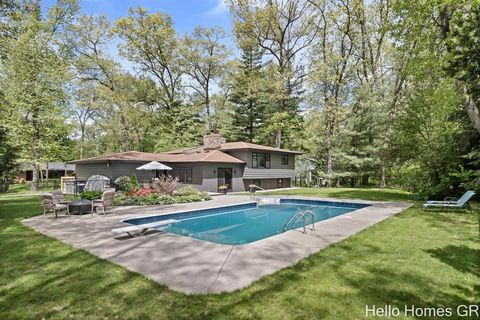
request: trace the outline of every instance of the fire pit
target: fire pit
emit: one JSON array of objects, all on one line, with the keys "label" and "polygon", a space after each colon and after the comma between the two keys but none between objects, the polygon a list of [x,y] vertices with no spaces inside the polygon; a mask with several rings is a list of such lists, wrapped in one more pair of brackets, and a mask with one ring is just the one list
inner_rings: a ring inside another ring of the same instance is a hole
[{"label": "fire pit", "polygon": [[92,202],[88,200],[83,199],[81,200],[76,200],[69,203],[69,210],[70,214],[78,214],[91,213],[92,206]]}]

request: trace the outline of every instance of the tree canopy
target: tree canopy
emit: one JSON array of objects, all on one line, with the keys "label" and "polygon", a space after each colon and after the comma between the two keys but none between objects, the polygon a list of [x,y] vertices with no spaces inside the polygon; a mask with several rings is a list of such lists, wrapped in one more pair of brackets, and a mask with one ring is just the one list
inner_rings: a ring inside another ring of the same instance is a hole
[{"label": "tree canopy", "polygon": [[[6,157],[5,164],[13,164],[16,157],[37,163],[51,160],[70,160],[129,150],[156,152],[200,145],[203,134],[216,130],[229,140],[238,140],[300,150],[306,153],[302,163],[309,162],[315,179],[323,179],[328,186],[397,185],[413,191],[420,197],[439,196],[479,187],[480,95],[480,3],[475,0],[402,1],[380,0],[250,0],[228,1],[233,25],[232,33],[219,27],[198,26],[188,34],[179,35],[171,16],[161,11],[151,12],[141,7],[131,8],[127,16],[111,21],[106,16],[82,15],[78,9],[81,4],[74,0],[61,0],[44,10],[36,0],[9,0],[0,2],[0,157]],[[14,170],[14,166],[6,165],[1,177]]]}]

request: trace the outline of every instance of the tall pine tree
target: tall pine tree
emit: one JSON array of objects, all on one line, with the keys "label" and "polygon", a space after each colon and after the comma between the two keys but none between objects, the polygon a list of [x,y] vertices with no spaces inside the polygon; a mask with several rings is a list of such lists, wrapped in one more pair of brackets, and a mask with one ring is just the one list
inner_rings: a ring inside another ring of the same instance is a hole
[{"label": "tall pine tree", "polygon": [[256,47],[250,47],[243,49],[239,67],[233,78],[232,92],[230,96],[230,101],[234,107],[232,135],[234,139],[249,142],[258,142],[258,134],[260,127],[265,123],[265,109],[268,104],[265,87],[265,79],[262,68],[262,51]]}]

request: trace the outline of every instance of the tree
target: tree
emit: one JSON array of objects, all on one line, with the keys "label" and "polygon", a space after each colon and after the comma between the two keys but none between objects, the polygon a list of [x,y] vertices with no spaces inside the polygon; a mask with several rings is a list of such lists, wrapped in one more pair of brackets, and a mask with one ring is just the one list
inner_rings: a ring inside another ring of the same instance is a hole
[{"label": "tree", "polygon": [[128,17],[117,20],[115,30],[119,37],[126,42],[120,46],[120,54],[140,67],[142,71],[147,73],[157,81],[161,89],[161,93],[159,103],[161,107],[169,110],[177,106],[181,101],[181,78],[184,73],[180,64],[180,51],[179,40],[173,27],[173,22],[170,16],[160,13],[149,14],[145,9],[139,7],[136,9],[130,9]]},{"label": "tree", "polygon": [[327,2],[315,2],[316,13],[321,17],[319,24],[320,35],[312,50],[310,83],[314,92],[313,100],[323,111],[324,126],[323,133],[325,148],[325,174],[327,186],[331,186],[331,181],[334,176],[334,155],[340,144],[339,133],[340,126],[344,119],[346,111],[344,107],[350,102],[351,92],[352,87],[348,85],[348,77],[352,77],[351,67],[353,63],[351,58],[354,50],[354,43],[352,38],[353,18],[349,1]]},{"label": "tree", "polygon": [[391,53],[392,49],[391,42],[388,35],[392,21],[392,2],[384,0],[376,0],[366,5],[360,1],[352,1],[350,5],[352,20],[348,36],[353,45],[351,69],[355,76],[350,77],[348,86],[353,88],[352,93],[352,104],[346,116],[342,151],[338,155],[340,164],[348,174],[344,173],[343,177],[350,177],[350,185],[355,186],[359,177],[362,184],[368,185],[370,177],[380,175],[380,186],[386,187],[385,167],[387,166],[385,157],[391,128],[390,124],[394,122],[394,113],[389,111],[394,109],[401,86],[396,86],[395,81],[396,74],[401,71]]},{"label": "tree", "polygon": [[267,90],[268,84],[265,78],[265,74],[262,69],[262,51],[256,46],[243,48],[241,59],[232,78],[232,91],[228,100],[234,104],[234,109],[232,125],[232,135],[235,140],[239,140],[251,142],[258,142],[258,136],[260,131],[266,120],[266,107],[268,104]]},{"label": "tree", "polygon": [[32,190],[38,190],[39,162],[55,158],[62,158],[67,154],[65,150],[69,132],[65,122],[65,114],[63,106],[64,92],[63,84],[68,78],[68,67],[57,48],[58,34],[71,19],[76,10],[76,2],[62,1],[50,9],[46,17],[42,17],[38,3],[35,10],[24,15],[21,20],[21,32],[19,36],[8,43],[6,60],[4,66],[4,77],[2,86],[5,91],[5,101],[7,106],[6,119],[7,125],[21,152],[25,158],[33,160],[33,173]]},{"label": "tree", "polygon": [[464,107],[469,117],[474,128],[480,133],[480,112],[478,106],[480,95],[480,30],[479,26],[480,16],[480,2],[476,1],[472,1],[467,5],[461,6],[451,14],[451,19],[448,23],[449,32],[446,36],[447,54],[445,59],[447,72],[453,77],[458,80],[465,97]]},{"label": "tree", "polygon": [[273,97],[276,103],[275,109],[269,111],[280,114],[274,118],[277,123],[270,123],[269,127],[274,130],[274,145],[279,149],[282,145],[282,134],[285,130],[285,124],[289,124],[289,120],[284,119],[284,115],[291,115],[293,121],[299,115],[298,98],[302,91],[302,82],[306,75],[304,68],[304,62],[300,58],[316,37],[318,29],[318,15],[314,12],[312,2],[304,0],[268,0],[254,1],[242,0],[240,1],[230,1],[231,11],[234,17],[234,29],[240,44],[245,40],[254,40],[274,62],[276,68],[274,76],[277,84]]},{"label": "tree", "polygon": [[211,92],[215,81],[223,76],[227,64],[228,54],[226,46],[221,42],[225,37],[225,33],[222,27],[214,27],[210,28],[196,27],[191,36],[187,35],[183,41],[183,56],[182,65],[186,74],[190,76],[191,84],[187,85],[196,92],[205,111],[208,130],[213,130],[215,126],[212,122],[211,98]]},{"label": "tree", "polygon": [[91,81],[96,82],[111,90],[115,90],[115,77],[120,68],[117,63],[106,55],[107,48],[111,44],[113,37],[111,25],[105,16],[82,15],[73,23],[69,25],[64,35],[64,39],[66,44],[71,50],[73,61],[72,63],[75,69],[75,77],[82,82],[86,82]]},{"label": "tree", "polygon": [[18,151],[11,143],[6,130],[7,129],[0,125],[0,189],[2,189],[2,185],[9,184],[12,180],[17,170],[17,153]]},{"label": "tree", "polygon": [[75,86],[74,99],[72,99],[69,110],[76,123],[78,124],[79,146],[79,155],[80,159],[84,158],[85,143],[88,127],[94,122],[95,118],[98,113],[100,108],[99,103],[100,98],[98,94],[96,85],[92,82],[86,82],[84,83],[76,83]]}]

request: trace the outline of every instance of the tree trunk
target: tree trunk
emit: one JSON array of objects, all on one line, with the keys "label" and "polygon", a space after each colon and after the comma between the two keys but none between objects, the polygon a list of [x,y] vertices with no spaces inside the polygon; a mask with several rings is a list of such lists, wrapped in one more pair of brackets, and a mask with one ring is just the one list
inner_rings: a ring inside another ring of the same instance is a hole
[{"label": "tree trunk", "polygon": [[475,129],[480,133],[480,113],[478,108],[476,104],[475,97],[471,94],[468,93],[466,88],[465,86],[464,91],[466,94],[466,99],[465,104],[464,106],[471,121]]},{"label": "tree trunk", "polygon": [[205,107],[206,111],[207,119],[208,132],[211,132],[217,128],[215,128],[213,126],[211,120],[210,100],[209,97],[209,90],[208,85],[205,89]]},{"label": "tree trunk", "polygon": [[85,129],[84,125],[81,125],[81,129],[80,146],[80,160],[83,159],[84,149],[85,130]]},{"label": "tree trunk", "polygon": [[386,188],[386,181],[385,170],[385,166],[382,165],[381,168],[381,182],[380,187],[382,188]]},{"label": "tree trunk", "polygon": [[282,138],[282,131],[281,129],[277,129],[276,131],[275,129],[275,147],[277,148],[281,148]]},{"label": "tree trunk", "polygon": [[362,185],[367,186],[369,183],[369,175],[367,174],[365,175],[363,175],[362,178]]},{"label": "tree trunk", "polygon": [[33,165],[32,178],[31,190],[34,191],[38,191],[39,189],[39,164],[35,161]]},{"label": "tree trunk", "polygon": [[34,132],[32,141],[33,145],[33,162],[34,160],[33,169],[33,173],[31,189],[33,191],[39,191],[39,176],[40,170],[39,166],[40,162],[40,132],[38,120],[38,109],[34,109],[32,113],[32,125]]},{"label": "tree trunk", "polygon": [[327,177],[326,182],[326,186],[330,188],[332,185],[331,181],[332,169],[332,161],[331,146],[330,139],[327,139],[327,146],[326,165],[326,173]]}]

